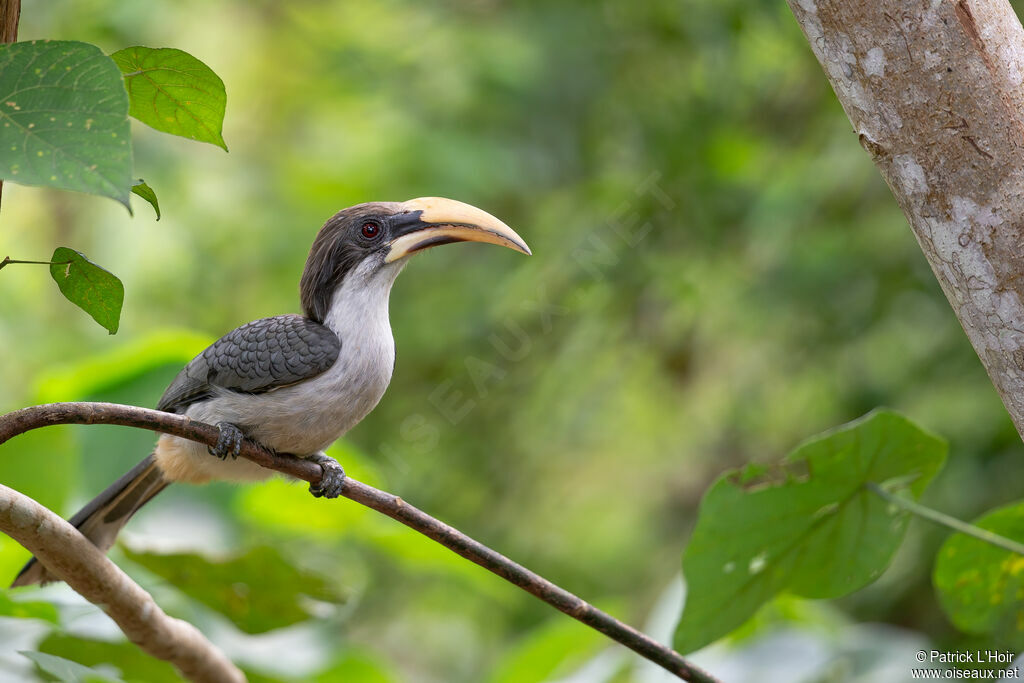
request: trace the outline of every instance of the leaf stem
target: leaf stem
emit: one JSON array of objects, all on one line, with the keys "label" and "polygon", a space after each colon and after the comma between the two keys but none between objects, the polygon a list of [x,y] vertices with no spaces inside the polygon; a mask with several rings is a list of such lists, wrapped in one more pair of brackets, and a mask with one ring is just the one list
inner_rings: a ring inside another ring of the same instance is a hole
[{"label": "leaf stem", "polygon": [[48,261],[20,260],[12,259],[9,257],[5,257],[0,263],[0,269],[9,264],[26,264],[49,265],[66,265],[71,263],[71,261]]},{"label": "leaf stem", "polygon": [[895,494],[886,490],[874,482],[867,482],[864,486],[883,499],[898,506],[911,513],[932,522],[1019,555],[1024,555],[1024,545],[990,531],[968,523]]}]

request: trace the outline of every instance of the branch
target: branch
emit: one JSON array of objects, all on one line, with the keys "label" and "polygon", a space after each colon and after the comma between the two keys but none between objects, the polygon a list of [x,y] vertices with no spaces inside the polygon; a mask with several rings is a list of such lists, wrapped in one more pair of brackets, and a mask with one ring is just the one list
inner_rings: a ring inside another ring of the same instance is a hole
[{"label": "branch", "polygon": [[35,501],[0,484],[0,529],[32,552],[55,575],[88,600],[102,608],[133,643],[152,656],[168,661],[178,668],[185,677],[196,682],[245,682],[245,675],[191,624],[166,615],[150,596],[69,523]]},{"label": "branch", "polygon": [[846,113],[859,140],[889,184],[941,286],[1020,432],[1024,436],[1024,263],[1019,247],[1024,241],[1024,157],[1020,154],[1024,129],[1024,88],[1020,87],[1024,63],[1024,30],[1007,0],[951,0],[910,3],[905,0],[787,0]]},{"label": "branch", "polygon": [[[347,477],[342,495],[392,518],[430,538],[458,554],[532,594],[550,605],[618,642],[684,680],[696,683],[715,683],[715,679],[691,664],[680,655],[531,571],[405,502],[400,498]],[[212,446],[218,442],[218,428],[179,415],[118,404],[77,402],[34,406],[0,416],[0,444],[19,434],[41,427],[59,424],[111,424],[148,429],[185,438]],[[271,452],[248,438],[242,444],[240,455],[262,466],[314,484],[319,484],[322,474],[321,466],[311,461]]]}]

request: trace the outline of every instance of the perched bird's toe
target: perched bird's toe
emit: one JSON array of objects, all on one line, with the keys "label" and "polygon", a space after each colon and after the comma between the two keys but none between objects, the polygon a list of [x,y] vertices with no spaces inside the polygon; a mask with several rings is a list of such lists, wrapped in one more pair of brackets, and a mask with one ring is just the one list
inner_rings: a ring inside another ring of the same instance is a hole
[{"label": "perched bird's toe", "polygon": [[322,453],[318,453],[307,458],[320,464],[323,472],[321,480],[318,485],[311,484],[309,490],[314,497],[322,497],[331,499],[340,496],[344,488],[346,475],[341,465],[334,459]]},{"label": "perched bird's toe", "polygon": [[220,422],[216,425],[219,431],[218,443],[213,447],[208,447],[208,452],[222,460],[226,460],[229,454],[234,459],[238,458],[244,436],[240,429],[234,424],[227,422]]}]

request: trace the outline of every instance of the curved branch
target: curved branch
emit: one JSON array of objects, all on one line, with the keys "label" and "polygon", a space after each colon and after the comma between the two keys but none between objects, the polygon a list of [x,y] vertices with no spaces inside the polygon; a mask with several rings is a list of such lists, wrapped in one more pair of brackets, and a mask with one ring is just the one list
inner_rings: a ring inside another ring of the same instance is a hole
[{"label": "curved branch", "polygon": [[[690,663],[679,654],[515,562],[405,502],[400,498],[347,477],[342,495],[390,517],[436,541],[447,548],[523,589],[564,613],[597,630],[684,680],[694,683],[715,683],[715,679]],[[60,424],[111,424],[141,428],[174,435],[214,446],[219,436],[218,428],[179,415],[131,406],[107,403],[74,402],[34,406],[0,416],[0,444],[17,435],[39,427]],[[254,441],[245,440],[240,455],[262,466],[318,485],[323,474],[320,465],[310,461],[271,452]]]},{"label": "curved branch", "polygon": [[0,529],[29,550],[55,575],[88,600],[104,610],[132,642],[151,655],[172,663],[190,681],[213,683],[227,682],[244,683],[245,675],[192,625],[163,612],[148,593],[138,585],[70,524],[37,502],[0,484]]}]

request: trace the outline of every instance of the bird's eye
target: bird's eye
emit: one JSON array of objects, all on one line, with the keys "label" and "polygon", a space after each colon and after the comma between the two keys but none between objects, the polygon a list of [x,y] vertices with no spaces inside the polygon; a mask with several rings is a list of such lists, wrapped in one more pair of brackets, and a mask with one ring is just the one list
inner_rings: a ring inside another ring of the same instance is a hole
[{"label": "bird's eye", "polygon": [[380,226],[373,222],[367,222],[362,225],[361,232],[364,237],[369,239],[373,239],[379,236],[380,232]]}]

